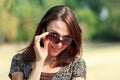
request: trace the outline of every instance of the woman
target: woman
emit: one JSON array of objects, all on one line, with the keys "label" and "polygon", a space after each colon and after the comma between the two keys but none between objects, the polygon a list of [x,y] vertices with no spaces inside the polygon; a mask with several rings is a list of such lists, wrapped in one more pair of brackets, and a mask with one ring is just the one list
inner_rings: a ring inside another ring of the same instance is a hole
[{"label": "woman", "polygon": [[9,76],[12,80],[86,80],[86,66],[84,60],[77,56],[81,55],[81,47],[82,43],[81,38],[81,30],[78,24],[75,16],[71,10],[68,7],[60,5],[59,6],[55,6],[49,9],[48,11],[42,19],[39,24],[37,28],[33,39],[31,43],[28,47],[24,49],[22,53],[17,54],[13,57],[11,66]]}]

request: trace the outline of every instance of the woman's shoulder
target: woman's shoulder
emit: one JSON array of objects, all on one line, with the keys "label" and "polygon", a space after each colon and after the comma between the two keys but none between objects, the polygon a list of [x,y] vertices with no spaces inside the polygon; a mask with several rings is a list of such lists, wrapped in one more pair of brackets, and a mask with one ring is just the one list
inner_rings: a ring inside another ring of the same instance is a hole
[{"label": "woman's shoulder", "polygon": [[22,55],[21,53],[18,53],[14,55],[12,59],[12,61],[23,62]]},{"label": "woman's shoulder", "polygon": [[77,69],[78,67],[81,68],[81,67],[86,68],[86,64],[84,59],[80,57],[77,57],[72,61],[71,62],[68,66],[65,66],[70,69],[75,68]]},{"label": "woman's shoulder", "polygon": [[75,70],[81,69],[86,70],[86,63],[84,59],[80,57],[76,57],[69,65],[69,68],[74,70],[77,69]]},{"label": "woman's shoulder", "polygon": [[72,76],[73,78],[76,77],[84,77],[82,78],[86,79],[86,64],[84,59],[79,57],[78,57],[76,58],[75,58],[71,65],[72,69],[71,67],[72,72]]},{"label": "woman's shoulder", "polygon": [[80,57],[77,57],[70,63],[74,64],[78,63],[83,64],[85,64],[85,60],[84,59]]},{"label": "woman's shoulder", "polygon": [[[64,77],[65,80],[69,80],[76,77],[82,77],[86,79],[86,67],[85,60],[83,58],[77,57],[68,65],[63,67],[62,68],[59,72],[58,72],[54,78],[56,78],[52,80],[57,80],[56,77],[56,76],[59,76],[60,80],[62,80]],[[59,77],[57,77],[57,78],[58,78]]]}]

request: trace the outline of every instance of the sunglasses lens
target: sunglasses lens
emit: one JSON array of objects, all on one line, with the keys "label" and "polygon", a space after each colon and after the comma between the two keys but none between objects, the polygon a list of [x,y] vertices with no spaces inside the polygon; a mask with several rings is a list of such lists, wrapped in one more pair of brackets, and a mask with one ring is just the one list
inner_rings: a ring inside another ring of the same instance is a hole
[{"label": "sunglasses lens", "polygon": [[47,34],[47,38],[51,41],[57,44],[61,41],[59,41],[59,38],[58,38],[53,35],[49,34],[48,36]]},{"label": "sunglasses lens", "polygon": [[72,39],[70,38],[65,38],[62,40],[61,40],[57,37],[51,34],[49,34],[48,36],[47,34],[47,39],[48,39],[52,42],[56,43],[57,44],[60,42],[62,42],[63,45],[69,45],[72,41]]},{"label": "sunglasses lens", "polygon": [[72,41],[72,39],[70,38],[64,38],[62,41],[63,44],[65,45],[69,45]]}]

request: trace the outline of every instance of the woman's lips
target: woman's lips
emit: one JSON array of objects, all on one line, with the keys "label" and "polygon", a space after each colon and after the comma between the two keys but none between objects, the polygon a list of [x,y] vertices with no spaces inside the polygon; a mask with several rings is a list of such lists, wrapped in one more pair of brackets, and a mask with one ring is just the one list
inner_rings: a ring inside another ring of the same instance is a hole
[{"label": "woman's lips", "polygon": [[61,50],[59,49],[57,49],[52,46],[53,51],[57,52]]}]

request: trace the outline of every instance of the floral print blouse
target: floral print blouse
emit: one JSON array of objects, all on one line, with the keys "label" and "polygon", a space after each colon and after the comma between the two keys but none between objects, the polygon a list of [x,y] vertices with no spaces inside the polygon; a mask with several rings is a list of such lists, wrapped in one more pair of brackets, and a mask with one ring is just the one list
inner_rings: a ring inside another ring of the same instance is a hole
[{"label": "floral print blouse", "polygon": [[[85,61],[81,58],[76,58],[75,60],[70,63],[70,64],[66,66],[61,68],[59,71],[60,72],[58,72],[53,76],[51,80],[71,80],[76,77],[82,77],[86,80],[86,66]],[[24,62],[22,59],[22,58],[21,54],[17,54],[13,57],[10,69],[9,75],[10,79],[12,77],[11,74],[11,73],[16,72],[23,72],[24,74],[24,80],[27,80],[31,72],[32,68],[31,69],[32,62],[27,63],[29,62]]]}]

